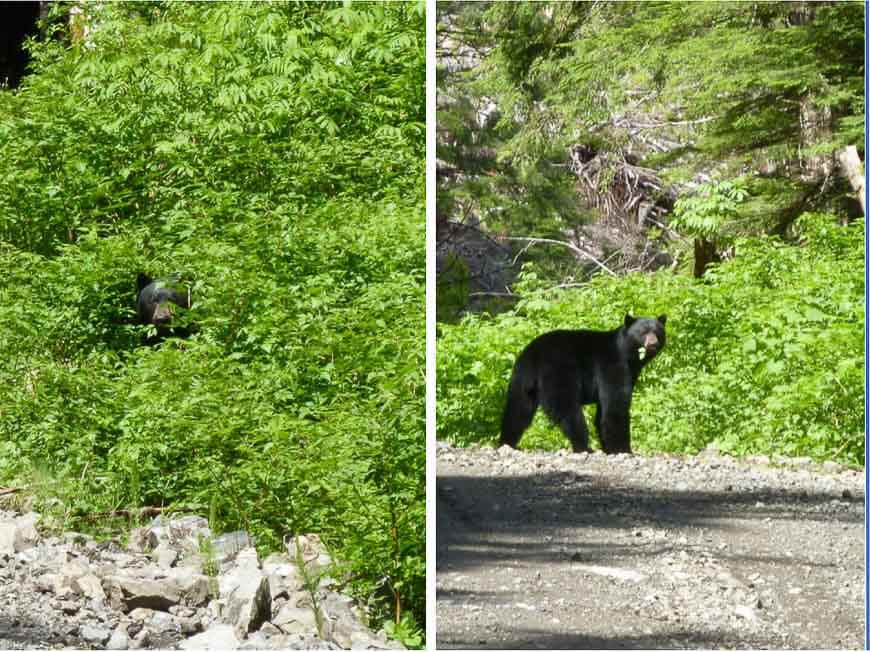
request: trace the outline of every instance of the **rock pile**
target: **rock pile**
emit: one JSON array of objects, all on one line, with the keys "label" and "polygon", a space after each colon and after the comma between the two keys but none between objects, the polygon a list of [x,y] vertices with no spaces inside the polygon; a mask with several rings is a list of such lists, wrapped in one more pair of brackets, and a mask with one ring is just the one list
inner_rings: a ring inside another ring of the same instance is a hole
[{"label": "rock pile", "polygon": [[38,649],[68,647],[117,650],[156,648],[175,648],[187,650],[320,649],[402,649],[401,645],[366,627],[364,614],[349,597],[333,590],[334,581],[324,575],[332,560],[316,534],[287,538],[285,552],[272,554],[261,561],[246,532],[236,532],[213,537],[206,520],[195,515],[169,520],[159,516],[147,526],[132,531],[126,548],[114,541],[98,542],[88,536],[71,532],[43,539],[36,528],[38,515],[0,512],[0,649]]}]

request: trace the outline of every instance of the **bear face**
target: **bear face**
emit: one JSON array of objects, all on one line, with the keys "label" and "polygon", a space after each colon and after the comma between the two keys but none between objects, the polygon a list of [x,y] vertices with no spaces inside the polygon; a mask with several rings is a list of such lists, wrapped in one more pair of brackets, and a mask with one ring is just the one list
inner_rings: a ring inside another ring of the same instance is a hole
[{"label": "bear face", "polygon": [[666,340],[665,331],[666,315],[661,315],[655,319],[647,318],[636,318],[626,314],[624,321],[624,337],[626,341],[623,345],[627,351],[635,351],[638,359],[645,363],[652,359],[664,347]]},{"label": "bear face", "polygon": [[155,326],[157,330],[157,337],[145,338],[150,342],[156,341],[171,333],[176,335],[187,336],[188,330],[180,328],[172,330],[169,327],[173,317],[173,306],[189,309],[191,305],[190,290],[179,283],[176,278],[153,279],[141,272],[137,278],[137,312],[140,323]]}]

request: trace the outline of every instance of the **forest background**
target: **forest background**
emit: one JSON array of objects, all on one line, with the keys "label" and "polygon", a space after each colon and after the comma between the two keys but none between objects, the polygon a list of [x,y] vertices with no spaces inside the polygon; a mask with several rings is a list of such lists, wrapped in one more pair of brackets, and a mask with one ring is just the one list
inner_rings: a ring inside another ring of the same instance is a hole
[{"label": "forest background", "polygon": [[[615,329],[625,315],[668,315],[666,349],[644,370],[633,404],[633,444],[638,451],[695,453],[710,445],[726,453],[801,456],[864,464],[864,4],[857,2],[708,2],[482,3],[438,2],[438,170],[437,235],[438,297],[437,392],[438,437],[458,443],[496,442],[506,386],[516,354],[536,335],[555,328]],[[557,449],[568,442],[541,414],[523,441],[523,447]]]},{"label": "forest background", "polygon": [[[394,635],[419,646],[425,614],[424,274],[425,64],[424,3],[346,4],[340,3],[90,3],[72,25],[62,14],[72,6],[57,2],[39,37],[29,42],[31,69],[17,90],[0,92],[0,446],[0,484],[21,490],[48,525],[113,534],[129,525],[112,518],[145,505],[206,514],[215,533],[243,529],[253,535],[261,552],[279,548],[284,535],[317,532],[340,563],[333,575],[392,625]],[[194,305],[181,319],[197,325],[196,335],[143,347],[144,326],[135,323],[136,277],[140,271],[155,277],[176,273],[190,286]]]}]

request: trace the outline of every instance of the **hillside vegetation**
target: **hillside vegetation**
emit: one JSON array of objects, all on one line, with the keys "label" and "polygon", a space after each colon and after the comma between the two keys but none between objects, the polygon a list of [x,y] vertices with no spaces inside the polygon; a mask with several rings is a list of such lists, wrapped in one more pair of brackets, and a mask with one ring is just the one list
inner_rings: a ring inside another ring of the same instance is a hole
[{"label": "hillside vegetation", "polygon": [[[0,482],[34,494],[37,508],[71,527],[94,527],[94,515],[143,506],[191,509],[207,515],[216,531],[249,530],[262,550],[277,548],[286,534],[317,532],[345,565],[335,575],[375,605],[382,616],[423,624],[425,569],[424,314],[424,179],[425,65],[423,4],[112,3],[86,6],[84,37],[43,38],[30,44],[33,70],[17,92],[0,92],[0,394]],[[135,322],[136,275],[141,271],[155,277],[177,272],[190,286],[194,304],[184,318],[197,326],[194,336],[143,347],[145,328]],[[96,527],[111,529],[111,521],[98,517]]]}]

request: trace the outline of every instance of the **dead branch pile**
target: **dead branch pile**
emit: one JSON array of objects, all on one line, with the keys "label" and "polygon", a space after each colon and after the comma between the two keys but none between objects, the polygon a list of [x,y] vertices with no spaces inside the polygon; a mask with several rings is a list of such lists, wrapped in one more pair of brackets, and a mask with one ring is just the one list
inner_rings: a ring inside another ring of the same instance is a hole
[{"label": "dead branch pile", "polygon": [[596,151],[586,145],[575,145],[569,152],[569,169],[577,176],[579,189],[590,205],[600,211],[605,221],[611,222],[618,221],[628,230],[635,231],[653,221],[665,222],[664,216],[673,208],[677,192],[666,186],[653,170],[636,165],[636,160],[630,155]]}]

